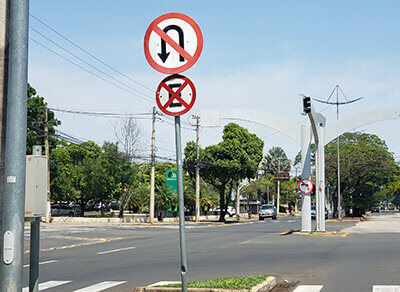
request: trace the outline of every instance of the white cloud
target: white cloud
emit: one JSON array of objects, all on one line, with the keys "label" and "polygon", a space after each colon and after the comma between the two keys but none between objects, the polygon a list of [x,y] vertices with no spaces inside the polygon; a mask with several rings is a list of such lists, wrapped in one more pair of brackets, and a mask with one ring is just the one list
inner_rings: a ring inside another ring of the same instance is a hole
[{"label": "white cloud", "polygon": [[[363,100],[340,108],[341,117],[356,112],[378,108],[400,107],[399,97],[400,91],[400,70],[393,70],[392,60],[372,60],[364,63],[347,62],[333,66],[329,64],[319,64],[303,61],[292,61],[244,67],[242,70],[222,75],[210,75],[205,72],[196,72],[195,68],[184,74],[194,82],[198,94],[196,103],[192,112],[196,113],[200,110],[238,108],[256,109],[280,115],[298,124],[304,117],[300,116],[298,95],[302,93],[325,100],[335,85],[339,84],[349,98],[364,96]],[[149,112],[154,103],[145,101],[110,85],[74,67],[50,59],[46,61],[31,60],[30,65],[30,82],[37,90],[39,94],[45,97],[51,107],[70,109],[115,112]],[[95,141],[100,143],[105,140],[115,140],[110,120],[62,114],[57,114],[64,124],[59,128],[68,133]],[[274,131],[265,127],[248,123],[238,123],[246,126],[260,137],[265,137],[265,151],[274,146],[281,146],[286,150],[290,158],[294,158],[300,148],[297,144],[279,133],[271,135]],[[386,141],[391,151],[395,152],[396,156],[400,156],[400,137],[395,134],[400,127],[400,121],[392,121],[367,126],[360,129],[377,134]],[[165,124],[157,124],[157,136],[160,155],[174,155],[174,136],[173,127]],[[148,71],[142,74],[135,73],[131,77],[155,89],[163,75]],[[221,138],[222,128],[218,129],[203,129],[201,136],[202,146],[218,142]],[[145,135],[144,139],[150,149],[150,139],[151,121],[145,120],[140,123]],[[336,109],[332,107],[323,112],[329,122],[336,120]],[[183,130],[183,141],[194,140],[194,132]],[[190,117],[190,113],[181,118],[185,123]],[[322,110],[327,106],[316,104],[317,110]],[[133,83],[128,83],[139,90],[146,91]],[[147,91],[148,97],[153,98],[153,92]],[[122,82],[130,82],[122,78]]]}]

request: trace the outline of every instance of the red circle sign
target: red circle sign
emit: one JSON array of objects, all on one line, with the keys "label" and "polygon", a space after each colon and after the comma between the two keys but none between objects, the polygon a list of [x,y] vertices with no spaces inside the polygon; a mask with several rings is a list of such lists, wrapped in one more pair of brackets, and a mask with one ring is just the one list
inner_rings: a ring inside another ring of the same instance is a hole
[{"label": "red circle sign", "polygon": [[313,189],[314,186],[311,180],[307,179],[301,179],[298,184],[298,188],[302,193],[307,194],[311,193]]},{"label": "red circle sign", "polygon": [[156,101],[158,106],[162,112],[168,115],[173,116],[179,116],[184,114],[188,112],[193,106],[195,102],[196,96],[196,91],[194,85],[190,79],[182,75],[175,74],[167,77],[161,81],[157,89],[156,94]]},{"label": "red circle sign", "polygon": [[170,74],[174,74],[182,72],[190,68],[198,59],[201,53],[203,45],[203,37],[199,26],[193,19],[186,15],[179,13],[169,13],[158,17],[151,23],[146,32],[144,42],[144,46],[145,56],[150,65],[156,70],[162,73]]}]

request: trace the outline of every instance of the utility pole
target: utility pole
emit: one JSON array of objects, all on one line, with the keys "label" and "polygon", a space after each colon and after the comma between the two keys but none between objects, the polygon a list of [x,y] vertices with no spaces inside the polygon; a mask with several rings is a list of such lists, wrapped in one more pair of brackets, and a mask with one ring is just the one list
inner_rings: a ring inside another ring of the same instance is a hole
[{"label": "utility pole", "polygon": [[49,139],[48,118],[48,112],[47,103],[45,103],[44,106],[44,118],[45,122],[44,126],[45,142],[45,155],[47,158],[47,204],[46,219],[46,223],[50,223],[52,221],[51,214],[51,207],[50,200],[51,202],[50,193],[50,168],[49,163],[50,159],[49,154],[50,149],[49,146]]},{"label": "utility pole", "polygon": [[5,164],[5,178],[1,183],[5,183],[4,190],[3,206],[8,206],[3,211],[2,234],[2,257],[0,267],[0,291],[22,291],[24,232],[24,219],[26,156],[27,102],[27,80],[28,58],[28,31],[29,9],[29,0],[14,0],[9,2],[9,47],[7,101],[6,131]]},{"label": "utility pole", "polygon": [[195,194],[196,192],[195,199],[195,220],[197,223],[200,222],[200,151],[199,138],[200,118],[199,116],[195,116],[196,120],[196,187]]},{"label": "utility pole", "polygon": [[151,224],[154,224],[154,215],[155,195],[155,129],[156,113],[156,109],[157,108],[153,107],[152,118],[152,143],[151,162],[151,166],[150,197],[150,202],[149,219]]},{"label": "utility pole", "polygon": [[[5,152],[6,114],[6,107],[7,77],[8,65],[8,40],[7,36],[8,18],[8,0],[0,0],[0,178],[3,183],[4,179],[4,171],[5,161],[4,157]],[[0,241],[2,238],[2,212],[4,189],[4,184],[0,184]],[[0,258],[2,253],[0,248]]]},{"label": "utility pole", "polygon": [[[280,212],[280,181],[278,178],[277,185],[277,214],[281,213]],[[278,159],[278,173],[280,173],[280,159]]]}]

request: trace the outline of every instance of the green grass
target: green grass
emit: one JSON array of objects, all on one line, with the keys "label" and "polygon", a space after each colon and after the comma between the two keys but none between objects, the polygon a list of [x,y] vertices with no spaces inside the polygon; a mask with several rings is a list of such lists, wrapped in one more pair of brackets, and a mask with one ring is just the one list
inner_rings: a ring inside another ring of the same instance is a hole
[{"label": "green grass", "polygon": [[[208,280],[200,281],[189,282],[188,285],[189,288],[209,288],[232,289],[250,289],[258,284],[262,283],[269,275],[258,275],[256,276],[237,277],[229,278],[220,278]],[[162,287],[181,287],[181,284],[169,284]]]}]

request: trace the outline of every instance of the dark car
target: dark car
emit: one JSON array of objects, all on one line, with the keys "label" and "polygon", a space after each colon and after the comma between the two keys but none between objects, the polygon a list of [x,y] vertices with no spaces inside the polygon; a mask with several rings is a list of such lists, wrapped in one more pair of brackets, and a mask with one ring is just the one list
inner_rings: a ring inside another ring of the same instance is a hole
[{"label": "dark car", "polygon": [[114,201],[110,202],[107,206],[107,210],[119,210],[119,206],[118,201]]},{"label": "dark car", "polygon": [[[311,207],[311,219],[314,220],[316,219],[316,207],[317,206],[313,205]],[[328,211],[326,207],[325,210],[325,219],[328,219]]]},{"label": "dark car", "polygon": [[378,206],[372,206],[374,207],[370,207],[372,208],[370,209],[372,213],[375,212],[380,212],[380,207]]}]

